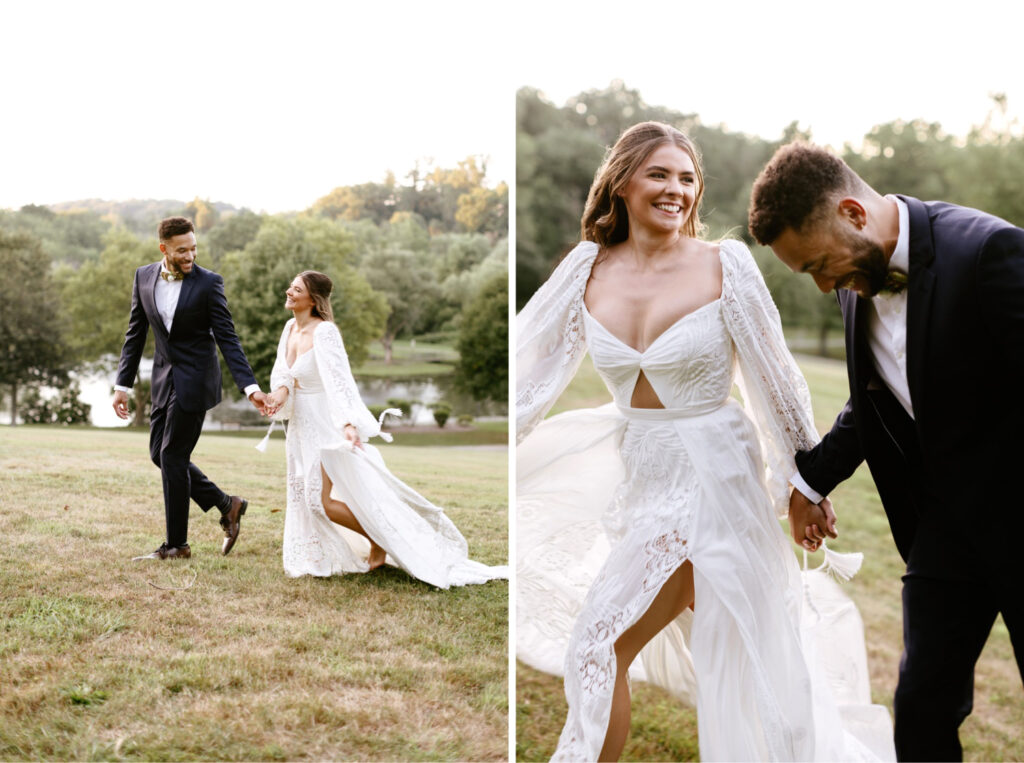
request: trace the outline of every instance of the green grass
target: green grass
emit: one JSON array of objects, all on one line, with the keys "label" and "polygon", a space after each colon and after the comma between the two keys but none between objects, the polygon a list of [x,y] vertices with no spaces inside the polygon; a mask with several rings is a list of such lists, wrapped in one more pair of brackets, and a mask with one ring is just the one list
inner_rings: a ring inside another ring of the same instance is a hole
[{"label": "green grass", "polygon": [[[221,533],[215,517],[193,508],[190,525],[191,560],[133,563],[130,557],[153,550],[164,537],[159,472],[149,463],[146,432],[5,426],[0,437],[0,760],[500,760],[508,757],[507,584],[501,581],[442,592],[391,568],[364,575],[289,579],[280,567],[285,494],[283,443],[275,439],[265,455],[252,449],[253,439],[204,434],[194,460],[227,490],[250,498],[238,545],[227,558],[219,554]],[[393,472],[446,509],[468,540],[472,557],[494,565],[507,560],[507,453],[502,449],[420,448],[391,445],[383,452]]]},{"label": "green grass", "polygon": [[384,363],[384,349],[378,341],[370,344],[369,359],[353,371],[356,376],[393,378],[426,377],[436,377],[452,374],[459,359],[458,351],[450,344],[430,342],[405,340],[396,340],[392,346],[392,364]]},{"label": "green grass", "polygon": [[[873,700],[891,709],[902,645],[901,575],[905,569],[890,535],[886,519],[867,467],[863,466],[832,495],[838,516],[840,538],[832,544],[838,551],[864,551],[865,559],[862,569],[844,588],[860,609],[864,622]],[[959,729],[966,760],[1024,760],[1024,696],[1008,633],[1000,617],[989,638],[976,670],[974,711]],[[696,713],[656,687],[636,682],[633,687],[632,730],[622,760],[697,760]],[[517,759],[525,761],[548,760],[555,748],[566,711],[561,680],[519,664],[517,668]],[[797,358],[811,387],[817,428],[825,433],[849,395],[844,362],[810,357]],[[556,410],[598,405],[611,400],[588,359],[584,361],[581,371],[556,405]],[[950,618],[957,616],[957,603],[950,601]],[[819,554],[811,556],[814,565],[821,562]]]}]

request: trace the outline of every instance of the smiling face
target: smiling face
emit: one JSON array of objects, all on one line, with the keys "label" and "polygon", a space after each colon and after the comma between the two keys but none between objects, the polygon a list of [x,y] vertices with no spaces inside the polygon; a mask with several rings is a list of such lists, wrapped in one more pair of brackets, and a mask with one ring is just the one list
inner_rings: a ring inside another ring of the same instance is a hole
[{"label": "smiling face", "polygon": [[191,272],[197,253],[196,237],[192,231],[174,236],[160,243],[160,250],[164,255],[165,268],[178,275],[183,276]]},{"label": "smiling face", "polygon": [[291,283],[286,292],[285,308],[297,312],[309,311],[313,308],[314,302],[304,281],[301,276],[297,276]]},{"label": "smiling face", "polygon": [[880,244],[845,220],[838,218],[807,226],[806,232],[798,233],[788,226],[771,245],[773,252],[793,272],[810,274],[823,294],[839,288],[850,289],[865,298],[873,297],[885,286],[888,270],[888,258]]},{"label": "smiling face", "polygon": [[621,197],[626,207],[631,228],[642,228],[654,233],[679,232],[693,211],[699,191],[697,173],[694,162],[688,153],[673,143],[665,143],[654,150],[631,177],[622,192]]}]

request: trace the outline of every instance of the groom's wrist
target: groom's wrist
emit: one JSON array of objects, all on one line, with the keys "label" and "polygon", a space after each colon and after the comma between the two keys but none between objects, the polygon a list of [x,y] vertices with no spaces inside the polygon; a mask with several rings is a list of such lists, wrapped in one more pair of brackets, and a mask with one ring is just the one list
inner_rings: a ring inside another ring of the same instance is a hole
[{"label": "groom's wrist", "polygon": [[254,393],[261,391],[259,384],[251,384],[244,388],[243,393],[248,400]]},{"label": "groom's wrist", "polygon": [[810,501],[815,504],[819,504],[826,498],[810,487],[800,474],[798,470],[791,476],[790,481],[794,488]]}]

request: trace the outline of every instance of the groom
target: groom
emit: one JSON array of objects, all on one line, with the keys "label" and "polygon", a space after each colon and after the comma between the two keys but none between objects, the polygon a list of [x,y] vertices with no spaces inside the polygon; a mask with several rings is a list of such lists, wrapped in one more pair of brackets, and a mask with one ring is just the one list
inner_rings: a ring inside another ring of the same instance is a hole
[{"label": "groom", "polygon": [[197,246],[192,221],[179,216],[162,220],[158,230],[162,261],[138,268],[135,274],[130,318],[120,359],[113,403],[114,410],[121,419],[128,419],[128,400],[151,325],[156,344],[152,374],[150,456],[162,473],[167,539],[156,551],[136,559],[189,558],[191,553],[187,540],[189,501],[194,500],[205,512],[216,505],[221,514],[220,522],[225,534],[221,552],[227,555],[236,541],[247,500],[225,494],[191,462],[191,454],[199,438],[206,411],[221,401],[221,372],[217,357],[218,345],[237,384],[254,406],[262,412],[266,397],[259,388],[239,342],[225,298],[221,276],[195,265]]},{"label": "groom", "polygon": [[959,760],[963,756],[956,729],[972,709],[974,666],[1000,611],[1010,632],[1019,669],[1024,677],[1024,569],[1017,559],[1024,536],[1024,511],[1018,486],[1024,462],[1024,231],[987,213],[942,202],[923,202],[908,196],[881,196],[838,158],[820,148],[798,142],[779,149],[754,183],[749,219],[751,233],[794,272],[809,274],[823,293],[835,289],[844,320],[850,397],[831,429],[814,449],[797,454],[789,517],[794,539],[815,549],[825,533],[835,538],[835,516],[824,497],[866,460],[885,509],[896,545],[906,564],[903,591],[904,649],[894,703],[896,747],[900,760]]}]

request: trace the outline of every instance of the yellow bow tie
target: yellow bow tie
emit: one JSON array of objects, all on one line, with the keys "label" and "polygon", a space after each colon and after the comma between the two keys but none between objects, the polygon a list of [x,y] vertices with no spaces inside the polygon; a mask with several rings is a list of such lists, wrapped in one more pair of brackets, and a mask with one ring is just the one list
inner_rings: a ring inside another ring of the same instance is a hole
[{"label": "yellow bow tie", "polygon": [[887,294],[898,294],[902,292],[907,288],[908,282],[908,276],[900,271],[892,269],[890,269],[887,274],[886,282],[880,293]]},{"label": "yellow bow tie", "polygon": [[160,274],[162,278],[166,281],[173,281],[182,280],[184,276],[170,271],[162,270]]}]

